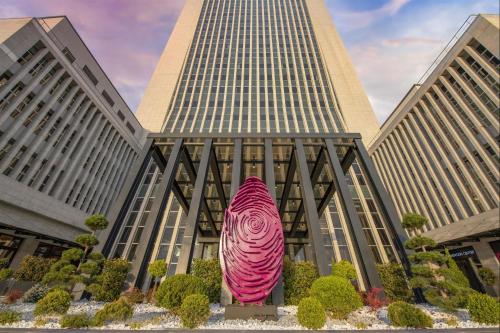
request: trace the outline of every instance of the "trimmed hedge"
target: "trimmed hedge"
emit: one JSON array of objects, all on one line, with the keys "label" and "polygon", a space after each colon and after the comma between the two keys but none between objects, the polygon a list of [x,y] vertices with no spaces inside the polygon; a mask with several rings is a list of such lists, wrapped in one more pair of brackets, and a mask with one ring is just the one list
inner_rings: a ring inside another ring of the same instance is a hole
[{"label": "trimmed hedge", "polygon": [[201,294],[206,295],[206,287],[203,280],[200,278],[192,275],[182,274],[178,274],[166,278],[161,284],[156,293],[156,301],[158,306],[171,310],[175,312],[179,309],[184,299],[188,296],[194,294]]},{"label": "trimmed hedge", "polygon": [[52,265],[57,259],[49,259],[40,257],[32,256],[25,256],[22,261],[18,269],[14,273],[13,277],[17,280],[22,281],[27,281],[40,282],[44,276],[49,270]]},{"label": "trimmed hedge", "polygon": [[119,300],[109,303],[105,304],[101,310],[97,311],[92,321],[92,326],[103,326],[106,322],[123,321],[131,318],[133,314],[133,309],[130,303],[124,298],[120,298]]},{"label": "trimmed hedge", "polygon": [[401,301],[397,301],[389,305],[388,310],[388,316],[390,321],[393,326],[400,327],[425,328],[431,328],[433,323],[432,322],[432,318],[426,314],[420,309],[410,304]]},{"label": "trimmed hedge", "polygon": [[3,281],[8,279],[12,277],[13,273],[13,270],[10,268],[3,268],[1,269],[0,270],[0,281]]},{"label": "trimmed hedge", "polygon": [[298,305],[302,298],[309,296],[310,289],[312,284],[319,276],[317,269],[311,262],[293,262],[287,258],[285,258],[283,271],[284,293],[285,304],[290,305]]},{"label": "trimmed hedge", "polygon": [[203,324],[207,321],[210,316],[209,302],[209,298],[205,295],[198,294],[194,294],[186,297],[183,301],[179,312],[182,324],[184,327],[193,329]]},{"label": "trimmed hedge", "polygon": [[384,292],[387,298],[392,301],[400,301],[411,302],[413,295],[412,291],[409,287],[406,279],[406,275],[402,265],[393,263],[388,264],[381,264],[377,265],[377,269],[383,286]]},{"label": "trimmed hedge", "polygon": [[325,310],[323,306],[319,300],[313,297],[306,297],[301,300],[298,306],[297,314],[297,318],[300,325],[309,329],[320,329],[325,325],[326,321],[326,317]]},{"label": "trimmed hedge", "polygon": [[353,265],[349,261],[345,260],[340,260],[342,261],[332,263],[332,275],[341,277],[345,278],[349,280],[353,280],[357,278],[357,273]]},{"label": "trimmed hedge", "polygon": [[500,324],[500,303],[494,298],[488,295],[484,294],[474,293],[469,295],[466,306],[472,319],[477,322],[487,324]]},{"label": "trimmed hedge", "polygon": [[311,291],[311,296],[315,297],[319,300],[326,310],[331,312],[333,318],[340,319],[346,318],[349,313],[363,306],[362,299],[353,286],[350,281],[344,278],[336,276],[325,276],[318,279],[312,284]]},{"label": "trimmed hedge", "polygon": [[220,297],[222,280],[222,273],[219,260],[217,259],[202,260],[200,259],[194,259],[192,267],[191,274],[200,278],[204,281],[207,288],[207,295],[211,303],[217,303],[220,301]]},{"label": "trimmed hedge", "polygon": [[69,308],[71,301],[71,297],[69,293],[63,290],[59,289],[51,290],[47,295],[37,302],[34,312],[34,316],[44,315],[61,314],[65,314]]},{"label": "trimmed hedge", "polygon": [[84,313],[80,313],[82,314],[73,314],[69,315],[67,314],[63,316],[60,320],[60,324],[61,328],[85,328],[90,326],[91,321],[90,317],[86,314]]},{"label": "trimmed hedge", "polygon": [[14,323],[20,321],[22,316],[21,313],[15,311],[5,310],[4,311],[0,311],[0,325],[4,325]]},{"label": "trimmed hedge", "polygon": [[129,268],[129,264],[127,260],[121,259],[111,259],[104,262],[102,273],[95,278],[96,282],[89,285],[86,290],[92,294],[92,298],[97,301],[111,302],[119,298],[126,280]]}]

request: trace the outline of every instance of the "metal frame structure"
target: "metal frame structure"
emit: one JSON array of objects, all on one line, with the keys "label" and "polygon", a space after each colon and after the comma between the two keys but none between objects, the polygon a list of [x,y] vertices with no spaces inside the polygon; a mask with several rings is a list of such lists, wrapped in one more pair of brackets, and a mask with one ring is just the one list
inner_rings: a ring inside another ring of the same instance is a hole
[{"label": "metal frame structure", "polygon": [[[322,134],[273,134],[269,133],[177,135],[156,133],[149,135],[144,151],[134,164],[117,202],[109,217],[114,224],[109,233],[101,236],[104,241],[102,252],[109,257],[111,249],[133,197],[141,174],[152,157],[162,171],[162,178],[155,191],[155,198],[143,230],[132,264],[129,282],[140,288],[146,284],[147,278],[146,268],[151,259],[151,251],[170,193],[174,194],[187,216],[180,255],[177,263],[176,274],[189,272],[197,241],[201,243],[217,243],[222,222],[214,222],[207,200],[218,200],[223,210],[227,207],[229,201],[236,193],[242,181],[244,160],[243,152],[245,145],[264,147],[263,161],[264,167],[263,176],[272,196],[276,200],[280,215],[284,214],[292,185],[296,184],[300,188],[301,200],[290,230],[285,232],[285,241],[308,244],[307,249],[314,259],[320,275],[330,274],[322,240],[319,219],[336,191],[352,238],[364,279],[369,287],[382,287],[376,268],[375,261],[364,234],[362,225],[350,193],[345,175],[356,159],[363,170],[388,227],[388,233],[404,267],[409,273],[409,264],[403,244],[407,237],[400,224],[394,207],[358,134],[348,133]],[[273,149],[277,146],[285,146],[291,149],[285,181],[281,198],[277,199]],[[215,150],[216,146],[233,146],[233,152],[230,194],[225,192]],[[314,188],[324,168],[329,168],[333,176],[321,198],[315,198]],[[189,176],[189,185],[193,187],[190,198],[177,178],[181,165]],[[211,171],[217,195],[207,198],[206,191],[208,175]],[[273,303],[278,304],[283,303],[283,292],[281,282],[273,292]],[[189,146],[196,146],[202,150],[198,160],[194,161],[189,150]],[[306,147],[314,147],[318,152],[313,162],[306,154]],[[303,217],[308,231],[299,235],[298,226]],[[200,218],[204,214],[209,229],[200,228]]]}]

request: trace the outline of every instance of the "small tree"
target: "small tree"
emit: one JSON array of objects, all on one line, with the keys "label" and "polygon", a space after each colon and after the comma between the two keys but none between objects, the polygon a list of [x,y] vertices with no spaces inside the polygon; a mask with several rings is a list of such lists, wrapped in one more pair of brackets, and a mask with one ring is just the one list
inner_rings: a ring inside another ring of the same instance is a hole
[{"label": "small tree", "polygon": [[339,276],[345,278],[349,280],[355,280],[357,277],[357,273],[355,267],[349,261],[345,260],[340,260],[342,261],[332,263],[332,275]]},{"label": "small tree", "polygon": [[148,268],[148,272],[153,278],[154,276],[154,285],[152,295],[152,297],[154,297],[156,290],[158,286],[159,282],[163,276],[165,276],[167,272],[167,265],[165,261],[163,260],[157,260],[149,264]]},{"label": "small tree", "polygon": [[[409,256],[412,266],[413,277],[409,280],[412,288],[422,288],[426,300],[430,303],[448,310],[454,310],[465,305],[468,294],[472,291],[469,287],[470,284],[446,250],[445,254],[437,251],[429,251],[429,248],[435,247],[436,243],[432,239],[418,235],[406,241],[405,248],[416,251],[417,252]],[[410,232],[415,233],[425,225],[428,221],[425,217],[415,213],[410,213],[403,217],[402,225]]]}]

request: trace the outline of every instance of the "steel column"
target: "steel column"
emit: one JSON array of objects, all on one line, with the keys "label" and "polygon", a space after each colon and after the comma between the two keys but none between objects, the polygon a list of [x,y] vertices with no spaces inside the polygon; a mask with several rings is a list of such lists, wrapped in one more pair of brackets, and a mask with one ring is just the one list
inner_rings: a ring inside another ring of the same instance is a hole
[{"label": "steel column", "polygon": [[324,254],[324,247],[321,235],[319,217],[315,200],[313,188],[311,182],[310,175],[307,163],[305,151],[302,139],[295,139],[295,154],[296,162],[299,174],[299,180],[302,197],[304,204],[305,216],[307,224],[309,237],[311,241],[316,261],[316,265],[321,276],[329,275],[330,271],[328,267],[328,263]]},{"label": "steel column", "polygon": [[129,276],[129,281],[134,283],[137,287],[141,288],[146,276],[146,268],[150,261],[150,258],[154,243],[172,187],[178,168],[183,141],[182,139],[177,139],[169,156],[167,164],[162,175],[162,179],[160,183],[153,194],[155,198],[139,241],[132,264]]},{"label": "steel column", "polygon": [[281,218],[283,217],[286,205],[289,195],[292,184],[296,169],[296,165],[295,152],[293,149],[291,154],[285,182],[283,189],[282,195],[279,208],[279,213]]},{"label": "steel column", "polygon": [[373,255],[367,243],[359,216],[355,208],[354,203],[345,178],[345,174],[338,157],[336,149],[332,139],[326,139],[325,141],[332,170],[335,187],[339,193],[340,202],[352,237],[355,250],[363,271],[366,276],[366,281],[370,288],[382,288],[382,286],[376,267]]},{"label": "steel column", "polygon": [[188,215],[186,220],[186,224],[183,238],[181,250],[176,270],[176,274],[184,274],[189,272],[191,262],[197,234],[197,230],[204,198],[204,190],[206,185],[206,181],[209,170],[209,165],[213,139],[205,139],[203,148],[200,160],[196,179]]},{"label": "steel column", "polygon": [[[266,184],[276,206],[276,199],[275,178],[274,167],[273,148],[272,139],[265,139],[265,144],[264,151],[265,155],[264,157],[265,169],[265,180]],[[278,306],[284,304],[284,300],[283,279],[281,274],[280,277],[276,285],[273,289],[272,294],[272,298],[273,304]]]}]

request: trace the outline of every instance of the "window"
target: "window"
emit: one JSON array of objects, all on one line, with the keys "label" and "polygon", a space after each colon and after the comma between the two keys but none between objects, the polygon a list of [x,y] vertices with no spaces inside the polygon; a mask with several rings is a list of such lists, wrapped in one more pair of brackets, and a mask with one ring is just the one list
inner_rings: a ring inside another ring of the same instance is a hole
[{"label": "window", "polygon": [[17,164],[19,160],[23,155],[26,152],[27,148],[26,146],[22,146],[20,149],[12,159],[9,164],[7,168],[4,170],[3,174],[7,176],[10,175],[10,174]]},{"label": "window", "polygon": [[16,180],[18,181],[22,181],[27,173],[30,169],[33,163],[36,159],[38,155],[37,153],[33,153],[32,155],[17,177]]},{"label": "window", "polygon": [[65,47],[62,51],[62,52],[71,64],[72,63],[75,61],[75,57],[73,55],[67,47]]},{"label": "window", "polygon": [[9,104],[13,101],[13,99],[21,93],[25,86],[23,82],[18,82],[5,96],[1,101],[0,99],[0,111],[6,109]]},{"label": "window", "polygon": [[127,121],[126,125],[128,129],[129,129],[132,134],[135,134],[135,128],[128,122]]},{"label": "window", "polygon": [[94,85],[96,85],[98,84],[98,80],[97,79],[89,68],[85,65],[83,68],[83,71],[89,79]]},{"label": "window", "polygon": [[110,106],[114,106],[115,103],[111,98],[108,93],[104,90],[102,91],[102,95],[106,101],[107,101]]},{"label": "window", "polygon": [[7,155],[14,144],[15,144],[16,140],[14,139],[12,137],[0,151],[0,161]]},{"label": "window", "polygon": [[38,177],[42,172],[47,164],[48,160],[47,159],[43,159],[38,169],[33,176],[28,184],[28,186],[30,186],[34,184],[38,179]]},{"label": "window", "polygon": [[29,115],[25,120],[23,123],[23,126],[28,127],[32,122],[38,115],[39,112],[42,108],[44,104],[43,102],[40,102],[37,106]]},{"label": "window", "polygon": [[34,55],[39,51],[44,48],[45,48],[44,44],[40,41],[38,41],[38,42],[19,58],[17,61],[19,64],[23,65],[33,58]]},{"label": "window", "polygon": [[5,259],[11,260],[17,251],[22,241],[22,238],[15,237],[7,234],[0,234],[0,258]]},{"label": "window", "polygon": [[122,110],[118,110],[117,115],[118,113],[118,117],[121,118],[119,119],[123,121],[125,118],[125,117],[121,111]]},{"label": "window", "polygon": [[7,84],[10,79],[13,75],[9,70],[6,70],[0,77],[0,88]]},{"label": "window", "polygon": [[26,107],[33,99],[35,96],[35,94],[31,93],[23,99],[24,100],[20,102],[16,108],[10,115],[11,117],[15,119]]}]

